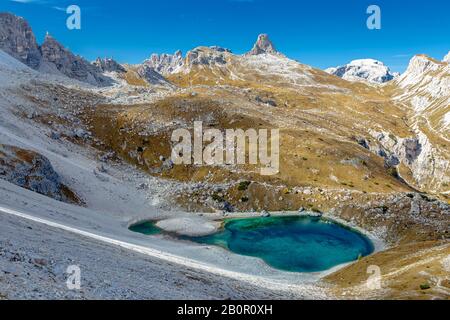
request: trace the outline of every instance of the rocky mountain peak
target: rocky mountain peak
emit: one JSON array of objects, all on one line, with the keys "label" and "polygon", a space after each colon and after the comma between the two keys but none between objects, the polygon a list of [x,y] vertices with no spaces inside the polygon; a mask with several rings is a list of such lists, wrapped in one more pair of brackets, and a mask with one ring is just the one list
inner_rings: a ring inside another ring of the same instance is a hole
[{"label": "rocky mountain peak", "polygon": [[249,55],[271,54],[279,54],[279,53],[275,48],[268,35],[266,34],[260,34],[253,48],[248,54]]},{"label": "rocky mountain peak", "polygon": [[0,49],[32,68],[36,69],[39,67],[41,56],[36,39],[30,26],[26,20],[22,18],[9,13],[0,13]]},{"label": "rocky mountain peak", "polygon": [[422,55],[417,55],[415,56],[411,59],[406,72],[405,71],[405,75],[413,75],[418,76],[430,71],[435,71],[439,69],[442,64],[442,63],[428,56],[421,54]]},{"label": "rocky mountain peak", "polygon": [[186,56],[186,65],[190,67],[195,66],[204,66],[225,65],[227,62],[227,57],[231,54],[230,50],[219,47],[198,47],[188,52]]},{"label": "rocky mountain peak", "polygon": [[158,73],[164,75],[168,75],[176,72],[184,65],[184,61],[181,50],[177,50],[173,55],[169,54],[152,54],[150,59],[146,60],[143,64],[150,68],[154,69]]},{"label": "rocky mountain peak", "polygon": [[110,72],[125,73],[126,69],[121,65],[114,60],[110,58],[102,58],[98,57],[93,63],[93,65],[100,69],[103,72]]},{"label": "rocky mountain peak", "polygon": [[26,20],[22,18],[9,13],[0,13],[0,49],[16,59],[34,69],[44,72],[68,76],[68,77],[95,85],[108,85],[112,80],[101,74],[102,70],[84,59],[75,55],[65,48],[54,38],[47,32],[44,42],[42,46],[38,46],[34,33]]},{"label": "rocky mountain peak", "polygon": [[46,70],[51,70],[51,68],[55,69],[62,74],[74,79],[92,84],[93,85],[106,85],[110,83],[110,79],[101,74],[101,69],[95,65],[91,64],[80,56],[77,56],[64,47],[54,38],[48,33],[46,34],[45,40],[41,47],[42,59],[42,64],[46,66]]},{"label": "rocky mountain peak", "polygon": [[377,60],[371,59],[358,59],[360,60],[355,60],[343,66],[331,68],[325,70],[327,73],[335,75],[349,81],[366,81],[372,83],[384,83],[392,80],[398,76],[398,73],[394,73],[382,62]]}]

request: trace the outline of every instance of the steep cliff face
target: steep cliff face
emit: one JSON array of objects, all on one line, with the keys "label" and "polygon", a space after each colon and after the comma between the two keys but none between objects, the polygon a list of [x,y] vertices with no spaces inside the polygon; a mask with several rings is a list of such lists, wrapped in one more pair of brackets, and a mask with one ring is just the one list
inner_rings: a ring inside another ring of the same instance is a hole
[{"label": "steep cliff face", "polygon": [[449,176],[450,164],[443,154],[441,150],[432,143],[426,134],[418,130],[416,134],[409,137],[403,138],[397,137],[387,132],[381,132],[371,131],[371,135],[377,143],[367,142],[367,148],[385,159],[386,166],[391,167],[396,167],[401,164],[409,168],[411,172],[412,181],[407,177],[402,177],[411,185],[418,189],[429,192],[445,192],[446,186],[450,181]]},{"label": "steep cliff face", "polygon": [[7,13],[0,13],[0,49],[14,57],[23,63],[35,69],[39,67],[41,59],[41,56],[37,42],[32,30],[27,21],[20,17]]},{"label": "steep cliff face", "polygon": [[450,68],[449,63],[439,61],[424,55],[418,55],[413,57],[405,73],[395,80],[397,90],[394,99],[403,103],[408,111],[412,129],[421,146],[420,155],[413,161],[409,163],[415,179],[420,187],[429,192],[441,192],[448,193],[450,181],[450,156],[448,152],[448,145],[450,141]]}]

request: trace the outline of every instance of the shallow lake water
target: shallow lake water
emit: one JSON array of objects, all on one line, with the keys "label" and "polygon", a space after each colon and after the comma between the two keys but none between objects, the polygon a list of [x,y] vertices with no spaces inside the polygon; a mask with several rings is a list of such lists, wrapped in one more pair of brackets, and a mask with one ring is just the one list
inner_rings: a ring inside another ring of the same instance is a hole
[{"label": "shallow lake water", "polygon": [[149,221],[145,221],[147,222],[143,222],[135,224],[130,226],[129,229],[130,230],[134,232],[141,233],[147,235],[154,235],[158,234],[162,232],[162,230],[155,225],[155,222]]}]

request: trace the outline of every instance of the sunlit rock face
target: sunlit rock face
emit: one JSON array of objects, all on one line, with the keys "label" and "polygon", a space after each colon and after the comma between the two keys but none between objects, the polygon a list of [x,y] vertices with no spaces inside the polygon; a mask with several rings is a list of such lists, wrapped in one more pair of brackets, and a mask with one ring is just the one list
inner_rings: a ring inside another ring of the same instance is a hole
[{"label": "sunlit rock face", "polygon": [[259,35],[256,43],[255,44],[253,48],[247,55],[251,55],[270,54],[279,54],[279,53],[275,48],[268,35],[266,34],[262,34],[260,35]]},{"label": "sunlit rock face", "polygon": [[166,75],[174,73],[178,71],[182,68],[184,64],[184,60],[182,54],[182,52],[178,50],[175,54],[171,55],[172,54],[155,54],[151,55],[150,59],[146,60],[143,64],[153,69],[157,72],[162,75]]}]

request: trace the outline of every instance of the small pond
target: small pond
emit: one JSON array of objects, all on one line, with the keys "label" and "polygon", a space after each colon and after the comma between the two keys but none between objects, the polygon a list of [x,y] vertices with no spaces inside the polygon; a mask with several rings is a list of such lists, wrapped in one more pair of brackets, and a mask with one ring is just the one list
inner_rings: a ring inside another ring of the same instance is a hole
[{"label": "small pond", "polygon": [[146,235],[154,235],[158,234],[162,232],[162,230],[155,225],[155,222],[150,221],[147,221],[139,223],[130,226],[128,230]]}]

